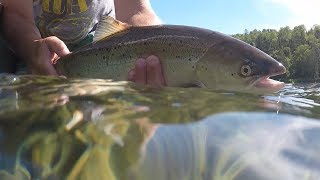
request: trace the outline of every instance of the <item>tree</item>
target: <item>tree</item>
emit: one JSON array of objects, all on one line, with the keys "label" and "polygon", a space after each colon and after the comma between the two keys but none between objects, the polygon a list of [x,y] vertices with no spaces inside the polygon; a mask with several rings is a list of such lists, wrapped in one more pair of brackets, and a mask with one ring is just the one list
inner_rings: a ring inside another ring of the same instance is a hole
[{"label": "tree", "polygon": [[279,32],[278,33],[278,45],[280,48],[289,47],[290,47],[292,33],[291,29],[287,26],[286,27],[280,28]]},{"label": "tree", "polygon": [[[285,48],[273,51],[270,55],[275,59],[284,65],[285,67],[290,68],[291,64],[291,55],[290,48],[287,47]],[[289,79],[290,73],[291,72],[287,72],[287,73],[278,77],[278,79],[287,80]]]},{"label": "tree", "polygon": [[314,29],[315,33],[314,31],[314,34],[317,39],[320,39],[320,25],[315,25],[313,29]]},{"label": "tree", "polygon": [[273,52],[272,51],[277,49],[278,47],[277,43],[278,39],[277,35],[277,31],[275,30],[268,29],[264,29],[257,37],[256,42],[256,47],[269,54]]},{"label": "tree", "polygon": [[302,25],[294,27],[293,32],[292,30],[291,45],[291,49],[296,49],[299,45],[307,43],[306,42],[306,29],[304,25]]},{"label": "tree", "polygon": [[313,79],[315,71],[315,68],[312,62],[309,60],[311,56],[312,50],[311,52],[311,48],[309,45],[303,44],[304,45],[299,45],[296,49],[293,55],[292,64],[290,71],[291,71],[292,78],[299,79]]},{"label": "tree", "polygon": [[309,58],[310,63],[312,63],[315,69],[314,70],[313,78],[315,79],[319,79],[319,75],[320,63],[319,61],[320,57],[320,40],[315,37],[315,35],[311,35],[309,36],[308,37],[308,44],[310,45],[311,49],[311,54]]},{"label": "tree", "polygon": [[307,33],[308,36],[313,36],[317,39],[320,39],[320,25],[314,25]]}]

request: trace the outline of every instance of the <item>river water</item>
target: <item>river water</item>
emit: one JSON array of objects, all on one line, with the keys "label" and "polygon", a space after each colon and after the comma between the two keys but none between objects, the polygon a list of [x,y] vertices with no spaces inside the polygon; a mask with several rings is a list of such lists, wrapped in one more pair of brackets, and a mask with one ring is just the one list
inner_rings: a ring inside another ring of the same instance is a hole
[{"label": "river water", "polygon": [[320,84],[287,84],[283,90],[277,93],[264,95],[255,95],[242,93],[220,92],[197,88],[174,88],[154,89],[125,82],[112,82],[107,80],[89,79],[68,79],[38,76],[24,76],[0,75],[0,179],[139,179],[143,180],[213,179],[241,179],[245,180],[254,179],[320,179]]}]

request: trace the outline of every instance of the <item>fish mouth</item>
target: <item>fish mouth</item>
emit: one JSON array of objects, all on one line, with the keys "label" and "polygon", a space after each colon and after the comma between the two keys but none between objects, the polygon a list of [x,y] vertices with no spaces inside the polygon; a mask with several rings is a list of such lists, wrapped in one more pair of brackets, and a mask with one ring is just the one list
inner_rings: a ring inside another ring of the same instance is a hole
[{"label": "fish mouth", "polygon": [[284,84],[286,83],[275,80],[269,78],[271,77],[283,74],[286,72],[286,68],[280,63],[279,64],[276,68],[274,68],[270,71],[269,75],[263,76],[256,79],[253,84],[254,86],[255,87],[259,89],[263,89],[275,92],[280,90],[286,85]]},{"label": "fish mouth", "polygon": [[285,85],[285,83],[283,82],[278,81],[271,79],[270,80],[270,76],[263,76],[265,77],[258,78],[254,83],[254,87],[255,87],[259,89],[264,89],[274,91],[278,91],[282,89]]}]

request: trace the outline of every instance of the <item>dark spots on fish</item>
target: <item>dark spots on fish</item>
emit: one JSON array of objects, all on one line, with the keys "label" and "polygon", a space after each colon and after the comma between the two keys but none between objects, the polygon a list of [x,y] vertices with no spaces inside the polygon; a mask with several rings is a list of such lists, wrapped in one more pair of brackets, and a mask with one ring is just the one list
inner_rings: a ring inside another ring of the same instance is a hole
[{"label": "dark spots on fish", "polygon": [[147,45],[146,41],[145,43],[144,41],[144,45]]},{"label": "dark spots on fish", "polygon": [[194,67],[196,66],[192,66],[192,69],[196,68]]},{"label": "dark spots on fish", "polygon": [[234,76],[233,72],[231,75],[232,76]]},{"label": "dark spots on fish", "polygon": [[183,42],[181,39],[180,41],[181,45]]},{"label": "dark spots on fish", "polygon": [[192,61],[192,58],[190,58],[187,60]]},{"label": "dark spots on fish", "polygon": [[94,54],[97,56],[98,56],[98,53]]},{"label": "dark spots on fish", "polygon": [[106,58],[106,56],[103,56],[104,61]]},{"label": "dark spots on fish", "polygon": [[177,55],[176,58],[180,58],[182,56]]},{"label": "dark spots on fish", "polygon": [[127,54],[122,54],[123,57],[127,56],[125,55]]},{"label": "dark spots on fish", "polygon": [[162,51],[165,52],[167,50],[163,49]]},{"label": "dark spots on fish", "polygon": [[205,71],[207,71],[208,70],[206,66]]},{"label": "dark spots on fish", "polygon": [[118,49],[116,48],[118,47],[114,47],[114,50]]},{"label": "dark spots on fish", "polygon": [[130,57],[129,55],[130,59],[132,58],[131,54]]},{"label": "dark spots on fish", "polygon": [[112,53],[111,56],[114,56],[114,53]]}]

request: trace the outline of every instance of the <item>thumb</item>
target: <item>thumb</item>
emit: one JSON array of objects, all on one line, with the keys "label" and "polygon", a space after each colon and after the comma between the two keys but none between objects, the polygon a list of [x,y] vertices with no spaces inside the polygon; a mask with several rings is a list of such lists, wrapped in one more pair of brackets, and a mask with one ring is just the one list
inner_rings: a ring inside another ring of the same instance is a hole
[{"label": "thumb", "polygon": [[56,53],[59,57],[65,56],[66,55],[70,53],[69,49],[67,47],[64,42],[57,37],[55,36],[51,36],[49,37],[43,39],[43,40],[46,44],[50,52]]}]

